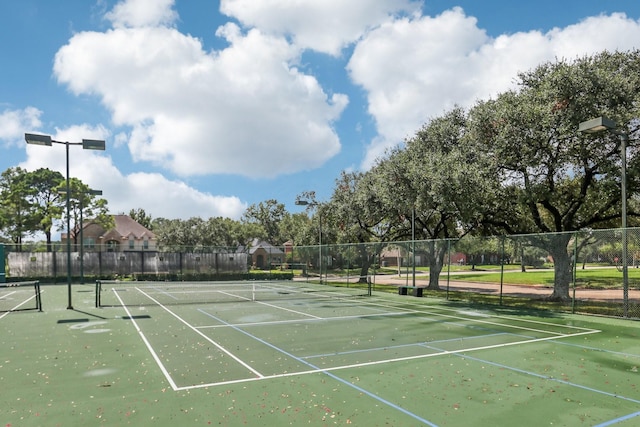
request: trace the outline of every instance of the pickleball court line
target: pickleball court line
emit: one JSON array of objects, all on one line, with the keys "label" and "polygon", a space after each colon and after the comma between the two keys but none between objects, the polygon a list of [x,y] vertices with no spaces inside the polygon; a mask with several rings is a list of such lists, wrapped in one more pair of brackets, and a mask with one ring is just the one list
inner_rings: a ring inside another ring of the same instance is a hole
[{"label": "pickleball court line", "polygon": [[177,387],[171,376],[161,361],[159,357],[142,331],[134,317],[129,310],[127,306],[125,306],[117,291],[114,290],[115,296],[120,302],[127,315],[132,322],[136,330],[154,359],[167,380],[174,391],[178,388]]},{"label": "pickleball court line", "polygon": [[[263,377],[263,375],[252,367],[233,354],[221,345],[210,338],[176,314],[139,288],[134,288],[144,295],[192,330],[209,342],[225,354],[226,354],[259,378]],[[117,290],[113,289],[113,291],[127,313],[131,318],[138,332],[147,346],[162,371],[168,379],[174,391],[179,389],[166,369],[137,323],[130,313],[118,294]]]},{"label": "pickleball court line", "polygon": [[[393,403],[367,390],[339,377],[333,373],[323,370],[317,366],[298,357],[240,328],[240,327],[229,325],[230,327],[239,332],[293,359],[300,363],[315,369],[316,372],[321,372],[342,383],[370,397],[427,425],[437,427],[437,425],[400,406]],[[199,311],[222,323],[228,323],[223,320],[201,310]]]},{"label": "pickleball court line", "polygon": [[[262,375],[239,358],[209,338],[192,325],[186,321],[140,289],[135,288],[145,295],[170,314],[198,334],[222,350],[232,358],[255,374],[256,377],[204,384],[188,386],[177,386],[171,378],[170,382],[174,391],[183,390],[228,384],[240,383],[265,379],[304,375],[308,374],[323,373],[339,370],[377,365],[396,362],[415,360],[450,354],[454,354],[511,346],[543,341],[547,341],[562,338],[596,333],[601,332],[596,330],[588,330],[583,332],[528,340],[462,349],[429,354],[416,355],[340,366],[279,374],[269,375]],[[459,316],[446,316],[460,319],[477,321],[477,319],[460,318]],[[156,359],[162,369],[166,370],[160,361]],[[145,341],[147,340],[140,329],[139,332]],[[155,354],[149,343],[148,345],[153,354]],[[204,314],[212,316],[210,313],[202,312]],[[411,310],[411,312],[420,312],[422,311]],[[135,328],[139,329],[137,323]],[[484,323],[493,323],[491,322],[481,322]],[[225,321],[217,320],[223,323]],[[167,371],[166,375],[170,376]],[[128,314],[128,310],[124,307]]]},{"label": "pickleball court line", "polygon": [[[482,346],[454,350],[450,350],[433,353],[393,358],[331,367],[326,367],[315,370],[309,370],[294,372],[289,372],[280,374],[266,375],[261,378],[249,378],[195,385],[189,386],[179,387],[179,390],[188,390],[188,389],[231,384],[235,384],[244,382],[287,377],[330,372],[340,370],[358,368],[378,365],[392,363],[417,360],[446,355],[500,348],[539,342],[549,341],[558,339],[592,334],[601,332],[596,330],[592,330],[568,334],[561,336],[554,336],[532,339]],[[225,322],[217,318],[201,309],[199,309],[202,313],[211,317],[220,322]],[[256,338],[268,346],[279,349],[263,340]],[[238,326],[235,329],[241,330]]]},{"label": "pickleball court line", "polygon": [[[640,404],[640,400],[635,399],[624,396],[618,394],[597,389],[554,377],[540,374],[533,372],[487,360],[478,358],[464,354],[456,354],[456,356],[497,367],[501,369],[511,370],[522,374],[536,377],[545,380],[555,382],[572,387],[578,388],[586,391],[631,402],[631,403]],[[640,412],[636,412],[610,420],[604,422],[593,427],[606,427],[640,416]],[[429,346],[425,346],[428,348],[437,350],[437,347]],[[558,344],[562,344],[560,341]]]},{"label": "pickleball court line", "polygon": [[[198,326],[197,329],[207,329],[228,328],[234,326],[244,327],[247,326],[265,326],[286,324],[295,323],[304,323],[324,321],[346,320],[368,318],[387,317],[400,316],[407,313],[402,312],[383,312],[376,314],[365,314],[345,316],[341,316],[323,317],[313,316],[313,318],[305,319],[294,319],[270,321],[265,321],[247,322],[230,324],[208,325]],[[269,304],[271,306],[277,308],[282,308],[277,306]]]},{"label": "pickleball court line", "polygon": [[[551,376],[542,374],[499,363],[462,354],[456,354],[456,356],[497,367],[502,369],[509,370],[541,379],[559,383],[565,385],[582,389],[583,390],[600,394],[610,397],[616,398],[631,402],[631,403],[640,404],[640,400],[627,397],[618,394],[597,389]],[[440,350],[438,347],[428,345],[424,347],[437,351]]]},{"label": "pickleball court line", "polygon": [[[33,295],[28,298],[14,307],[7,311],[0,314],[0,319],[4,318],[6,316],[14,311],[19,309],[19,308],[27,303],[33,299],[36,298],[36,295]],[[18,292],[19,291],[14,291],[5,295],[1,298],[0,299],[5,299],[10,296]],[[41,294],[45,291],[41,291],[40,294]]]},{"label": "pickleball court line", "polygon": [[[444,314],[437,311],[418,309],[405,309],[401,306],[399,307],[393,304],[376,302],[363,302],[366,304],[395,309],[404,310],[408,313],[423,313],[433,316],[437,316],[467,321],[475,323],[486,324],[508,328],[548,334],[556,334],[560,337],[564,337],[566,333],[531,328],[509,324],[506,324],[483,320],[476,318],[459,316],[455,316],[450,314]],[[560,326],[564,328],[588,332],[600,332],[599,330],[567,325],[560,325],[548,322],[537,321],[528,319],[517,319],[505,316],[491,314],[490,318],[503,319],[513,321],[529,323],[553,327],[558,327]],[[438,306],[436,310],[460,312],[460,310],[456,309],[450,309]],[[423,305],[413,304],[414,307],[423,307]]]}]

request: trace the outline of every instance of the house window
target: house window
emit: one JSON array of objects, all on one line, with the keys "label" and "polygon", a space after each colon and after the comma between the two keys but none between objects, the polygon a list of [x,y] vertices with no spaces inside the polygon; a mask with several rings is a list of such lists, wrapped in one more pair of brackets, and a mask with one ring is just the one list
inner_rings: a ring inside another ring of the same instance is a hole
[{"label": "house window", "polygon": [[144,250],[148,250],[149,248],[149,240],[146,238],[144,238],[143,243],[143,248]]},{"label": "house window", "polygon": [[95,239],[92,237],[86,237],[88,238],[84,238],[84,247],[87,249],[91,249],[92,251],[95,247]]},{"label": "house window", "polygon": [[135,241],[132,235],[130,238],[129,236],[129,249],[134,249],[135,247]]}]

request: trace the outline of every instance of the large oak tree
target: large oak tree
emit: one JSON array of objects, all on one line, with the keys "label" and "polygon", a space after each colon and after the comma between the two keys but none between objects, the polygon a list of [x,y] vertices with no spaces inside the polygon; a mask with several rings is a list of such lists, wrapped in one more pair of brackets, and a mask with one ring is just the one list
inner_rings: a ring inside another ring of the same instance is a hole
[{"label": "large oak tree", "polygon": [[470,127],[472,136],[486,152],[496,158],[502,190],[506,196],[501,207],[487,222],[511,234],[532,233],[554,233],[530,237],[531,243],[548,251],[554,259],[555,279],[552,299],[565,300],[569,298],[569,286],[572,281],[571,259],[567,246],[573,234],[568,232],[586,228],[618,225],[621,214],[621,139],[610,132],[588,135],[578,134],[579,123],[595,117],[606,116],[616,121],[621,129],[632,136],[628,153],[627,174],[628,196],[639,189],[640,158],[636,154],[635,136],[638,130],[638,107],[640,103],[640,52],[612,53],[606,52],[572,61],[561,60],[544,64],[519,76],[519,88],[502,94],[494,99],[480,102],[470,112]]}]

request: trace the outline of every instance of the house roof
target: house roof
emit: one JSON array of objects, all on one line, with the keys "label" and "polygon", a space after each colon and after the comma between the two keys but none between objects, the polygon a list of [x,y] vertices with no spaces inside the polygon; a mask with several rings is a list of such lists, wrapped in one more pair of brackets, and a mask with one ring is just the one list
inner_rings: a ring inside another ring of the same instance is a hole
[{"label": "house roof", "polygon": [[280,248],[276,247],[269,243],[258,239],[254,239],[249,249],[249,254],[253,254],[256,250],[261,248],[271,254],[276,255],[285,254]]},{"label": "house roof", "polygon": [[115,226],[101,236],[105,241],[127,239],[131,236],[136,239],[141,239],[146,237],[148,239],[155,239],[155,234],[129,216],[127,215],[113,215]]}]

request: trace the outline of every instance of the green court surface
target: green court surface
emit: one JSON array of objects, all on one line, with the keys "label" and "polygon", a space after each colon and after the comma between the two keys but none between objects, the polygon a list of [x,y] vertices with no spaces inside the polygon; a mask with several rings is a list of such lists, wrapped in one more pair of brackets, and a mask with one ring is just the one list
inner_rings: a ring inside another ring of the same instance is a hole
[{"label": "green court surface", "polygon": [[[43,426],[279,426],[290,425],[335,426],[635,426],[640,425],[640,326],[637,321],[462,305],[435,299],[386,294],[361,296],[320,288],[298,294],[288,283],[264,283],[277,294],[263,299],[248,296],[231,284],[215,290],[226,297],[217,302],[207,296],[190,295],[188,303],[168,303],[184,291],[173,285],[133,282],[116,290],[102,288],[103,307],[96,308],[94,285],[73,285],[73,309],[68,309],[67,285],[42,285],[42,309],[0,313],[0,427]],[[17,304],[34,295],[6,296]],[[131,306],[118,305],[134,294]]]}]

